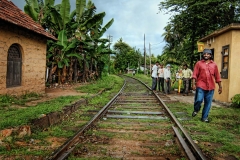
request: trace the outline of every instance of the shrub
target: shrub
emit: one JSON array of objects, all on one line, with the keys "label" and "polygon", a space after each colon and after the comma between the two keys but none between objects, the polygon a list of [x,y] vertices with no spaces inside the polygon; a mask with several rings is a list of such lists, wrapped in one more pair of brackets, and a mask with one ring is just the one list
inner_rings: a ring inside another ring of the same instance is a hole
[{"label": "shrub", "polygon": [[237,94],[231,98],[233,105],[237,107],[240,107],[240,94]]}]

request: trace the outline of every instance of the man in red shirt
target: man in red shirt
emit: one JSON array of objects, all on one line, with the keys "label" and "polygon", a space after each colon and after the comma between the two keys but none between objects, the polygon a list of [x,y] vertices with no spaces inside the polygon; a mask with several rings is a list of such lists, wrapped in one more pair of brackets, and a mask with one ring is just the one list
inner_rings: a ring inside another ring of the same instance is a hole
[{"label": "man in red shirt", "polygon": [[194,68],[192,77],[193,81],[193,90],[196,90],[194,101],[194,110],[192,114],[194,118],[200,110],[201,109],[201,105],[204,99],[204,106],[202,112],[202,116],[201,120],[204,122],[209,122],[208,115],[211,108],[211,105],[215,87],[215,82],[218,83],[219,88],[217,93],[221,94],[222,90],[220,74],[217,67],[216,63],[211,60],[212,52],[210,49],[204,49],[203,54],[203,59],[197,62]]}]

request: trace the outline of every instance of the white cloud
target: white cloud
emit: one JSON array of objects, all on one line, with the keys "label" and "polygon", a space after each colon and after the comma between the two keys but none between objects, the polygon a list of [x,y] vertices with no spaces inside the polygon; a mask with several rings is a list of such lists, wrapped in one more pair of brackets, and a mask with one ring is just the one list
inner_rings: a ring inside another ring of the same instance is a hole
[{"label": "white cloud", "polygon": [[[143,52],[144,46],[144,33],[145,35],[145,43],[147,53],[149,48],[149,42],[151,45],[151,53],[155,55],[155,56],[160,55],[165,44],[163,41],[163,37],[161,36],[164,32],[164,28],[167,24],[169,16],[162,13],[156,14],[159,12],[158,7],[160,0],[91,0],[95,4],[97,8],[97,13],[103,12],[107,13],[104,19],[104,25],[114,17],[114,22],[110,28],[109,28],[104,36],[106,37],[109,35],[113,36],[113,44],[121,38],[132,47],[139,48],[141,52]],[[18,6],[22,11],[25,4],[25,0],[12,0],[12,2]],[[75,4],[76,0],[70,0],[71,5],[72,9],[75,9]],[[55,4],[61,3],[61,0],[55,0]]]}]

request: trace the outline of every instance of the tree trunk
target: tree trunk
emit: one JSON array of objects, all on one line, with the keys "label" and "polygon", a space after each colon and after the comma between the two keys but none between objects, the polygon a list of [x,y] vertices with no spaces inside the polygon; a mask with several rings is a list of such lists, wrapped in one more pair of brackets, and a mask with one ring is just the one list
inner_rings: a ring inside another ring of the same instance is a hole
[{"label": "tree trunk", "polygon": [[93,71],[93,58],[91,58],[90,71],[91,74]]},{"label": "tree trunk", "polygon": [[56,69],[58,70],[58,78],[57,76],[58,80],[58,83],[60,86],[61,82],[61,69],[60,68]]},{"label": "tree trunk", "polygon": [[64,83],[66,82],[67,70],[67,68],[65,64],[64,67],[63,66],[62,71],[61,82]]},{"label": "tree trunk", "polygon": [[75,57],[74,62],[74,82],[77,83],[78,77],[78,72],[77,65],[78,61]]},{"label": "tree trunk", "polygon": [[69,73],[68,72],[69,77],[68,79],[71,83],[73,79],[73,70],[74,58],[71,58],[70,60]]},{"label": "tree trunk", "polygon": [[86,58],[86,54],[83,54],[84,58],[83,59],[83,82],[86,82],[86,76],[87,72],[86,69],[86,60],[85,62]]},{"label": "tree trunk", "polygon": [[53,80],[52,78],[53,70],[52,72],[53,66],[54,65],[52,65],[49,70],[48,81],[49,84],[52,84]]}]

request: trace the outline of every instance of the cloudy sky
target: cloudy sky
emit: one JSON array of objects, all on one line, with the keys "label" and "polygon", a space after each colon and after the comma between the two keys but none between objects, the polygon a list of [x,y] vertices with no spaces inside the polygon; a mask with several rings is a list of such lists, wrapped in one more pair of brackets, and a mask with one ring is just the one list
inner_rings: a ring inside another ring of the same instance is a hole
[{"label": "cloudy sky", "polygon": [[[107,31],[103,37],[112,36],[113,44],[121,38],[128,44],[132,47],[136,47],[138,49],[143,53],[144,49],[144,33],[145,35],[145,41],[146,51],[148,55],[151,49],[151,53],[155,55],[155,56],[160,55],[165,44],[162,35],[164,32],[163,28],[166,26],[169,20],[169,16],[161,12],[159,14],[158,5],[161,0],[91,0],[96,5],[97,9],[96,13],[105,12],[106,14],[104,21],[104,25],[114,17],[114,22],[110,28]],[[25,0],[12,0],[13,3],[23,10],[25,4]],[[76,0],[70,0],[71,5],[71,9],[75,9],[75,4]],[[55,4],[61,3],[61,0],[55,0]]]}]

